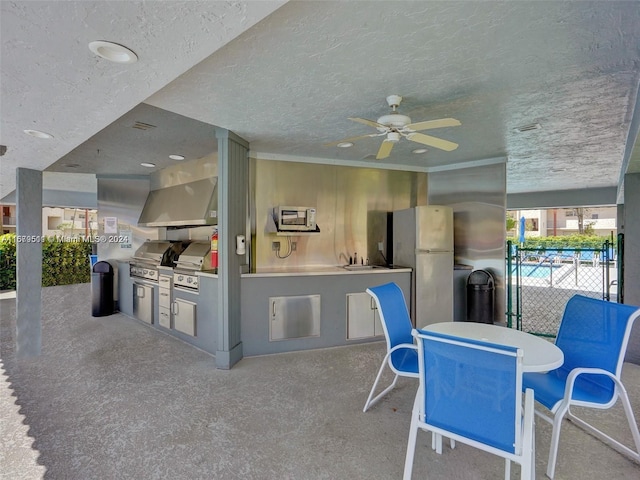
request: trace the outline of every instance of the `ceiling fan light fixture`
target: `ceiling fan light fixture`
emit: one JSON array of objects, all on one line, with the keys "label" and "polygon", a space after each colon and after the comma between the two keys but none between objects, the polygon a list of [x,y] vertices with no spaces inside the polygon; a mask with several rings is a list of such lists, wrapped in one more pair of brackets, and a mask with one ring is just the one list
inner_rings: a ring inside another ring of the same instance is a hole
[{"label": "ceiling fan light fixture", "polygon": [[422,154],[427,152],[428,150],[425,148],[419,148],[412,150],[412,153],[417,154]]},{"label": "ceiling fan light fixture", "polygon": [[337,147],[344,148],[349,148],[353,146],[354,144],[351,142],[341,142],[337,144]]},{"label": "ceiling fan light fixture", "polygon": [[389,132],[386,137],[386,141],[397,143],[400,139],[401,137],[399,133],[397,132]]},{"label": "ceiling fan light fixture", "polygon": [[128,64],[134,63],[139,59],[133,51],[122,45],[106,41],[94,41],[89,43],[89,48],[95,55],[115,63]]}]

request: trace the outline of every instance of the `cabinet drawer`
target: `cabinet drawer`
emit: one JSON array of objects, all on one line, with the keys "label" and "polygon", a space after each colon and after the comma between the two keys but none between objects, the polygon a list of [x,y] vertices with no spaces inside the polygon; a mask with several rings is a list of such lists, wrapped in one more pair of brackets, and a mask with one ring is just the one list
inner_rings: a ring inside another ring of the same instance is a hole
[{"label": "cabinet drawer", "polygon": [[159,309],[159,325],[165,328],[170,329],[171,327],[171,313],[169,308],[163,307],[161,306]]},{"label": "cabinet drawer", "polygon": [[169,289],[163,288],[159,288],[159,307],[163,307],[169,309],[170,309],[171,305],[171,290]]},{"label": "cabinet drawer", "polygon": [[171,286],[171,277],[169,276],[164,275],[160,275],[158,281],[158,283],[160,288],[165,288],[169,289]]}]

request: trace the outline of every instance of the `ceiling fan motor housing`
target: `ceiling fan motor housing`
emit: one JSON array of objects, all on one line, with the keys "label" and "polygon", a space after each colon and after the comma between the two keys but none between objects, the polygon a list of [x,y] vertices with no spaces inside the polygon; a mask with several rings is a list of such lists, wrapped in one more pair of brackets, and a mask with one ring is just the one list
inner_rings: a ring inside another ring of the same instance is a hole
[{"label": "ceiling fan motor housing", "polygon": [[[397,113],[393,113],[381,116],[377,121],[377,123],[390,127],[397,128],[401,129],[407,125],[411,124],[411,120],[408,116]],[[384,129],[380,130],[384,132]]]}]

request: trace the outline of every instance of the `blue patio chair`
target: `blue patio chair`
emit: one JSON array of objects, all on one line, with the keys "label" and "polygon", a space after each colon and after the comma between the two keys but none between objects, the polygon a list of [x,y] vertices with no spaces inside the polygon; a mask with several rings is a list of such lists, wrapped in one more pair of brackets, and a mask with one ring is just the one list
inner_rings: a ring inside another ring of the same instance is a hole
[{"label": "blue patio chair", "polygon": [[[386,339],[387,351],[363,409],[363,413],[396,386],[398,376],[418,378],[418,360],[417,347],[414,343],[411,333],[412,325],[403,293],[399,286],[393,282],[369,288],[365,291],[374,298],[379,314]],[[386,364],[395,374],[393,382],[380,393],[372,398]]]},{"label": "blue patio chair", "polygon": [[523,352],[518,348],[414,329],[413,334],[418,344],[420,383],[412,414],[404,470],[404,480],[411,480],[418,429],[428,430],[440,438],[444,436],[505,458],[505,479],[510,479],[511,460],[521,465],[521,479],[535,479],[534,436],[534,408],[533,391],[529,389],[522,395],[522,366]]},{"label": "blue patio chair", "polygon": [[597,266],[598,263],[599,253],[595,251],[589,250],[584,250],[579,252],[579,259],[581,263],[584,262],[592,264],[593,266]]},{"label": "blue patio chair", "polygon": [[[572,421],[620,452],[640,462],[640,435],[626,391],[621,380],[621,373],[628,341],[634,320],[640,315],[639,307],[614,303],[575,294],[567,303],[555,343],[564,352],[564,363],[562,367],[547,373],[525,373],[522,388],[532,388],[535,392],[535,400],[551,412],[550,416],[536,409],[536,415],[552,424],[553,428],[546,475],[553,480],[557,455],[561,425],[565,416]],[[613,406],[620,397],[634,440],[636,452],[573,414],[569,408],[573,406],[607,409]]]}]

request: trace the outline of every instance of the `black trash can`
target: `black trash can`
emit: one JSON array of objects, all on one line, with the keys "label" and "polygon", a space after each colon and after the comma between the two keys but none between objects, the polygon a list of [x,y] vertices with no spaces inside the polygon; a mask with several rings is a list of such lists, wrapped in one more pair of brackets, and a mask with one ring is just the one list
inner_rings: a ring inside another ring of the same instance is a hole
[{"label": "black trash can", "polygon": [[91,278],[92,304],[92,316],[97,317],[110,315],[114,313],[114,271],[112,266],[109,262],[103,261],[99,261],[93,264]]},{"label": "black trash can", "polygon": [[471,322],[493,324],[494,322],[494,292],[495,288],[494,284],[494,280],[491,274],[484,270],[476,270],[471,273],[467,280],[467,321]]}]

